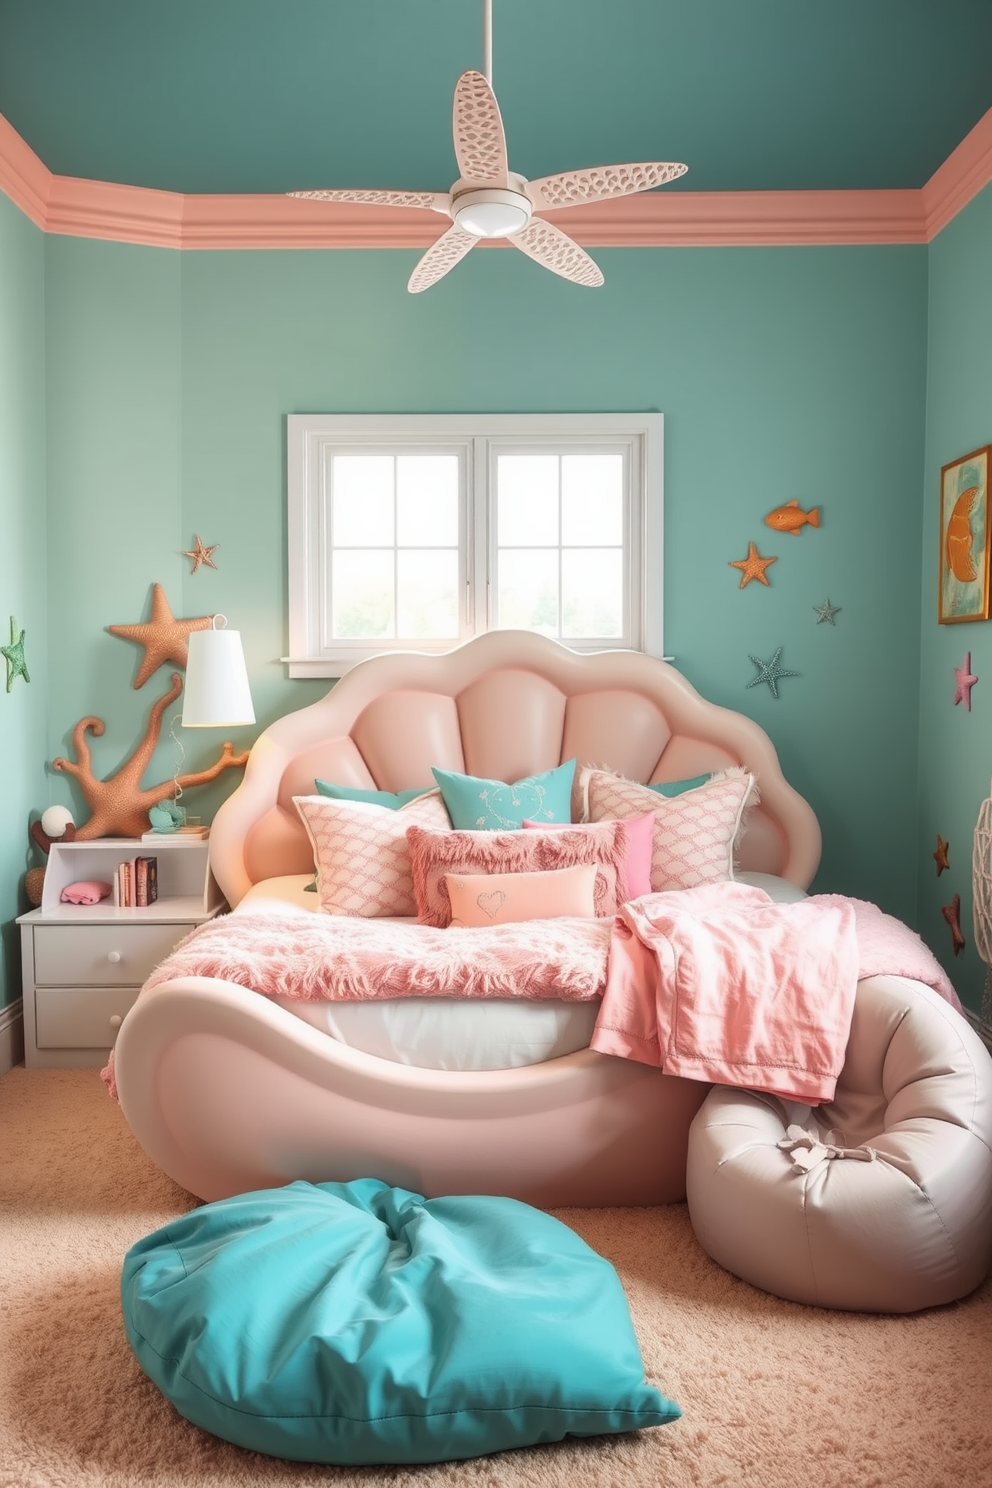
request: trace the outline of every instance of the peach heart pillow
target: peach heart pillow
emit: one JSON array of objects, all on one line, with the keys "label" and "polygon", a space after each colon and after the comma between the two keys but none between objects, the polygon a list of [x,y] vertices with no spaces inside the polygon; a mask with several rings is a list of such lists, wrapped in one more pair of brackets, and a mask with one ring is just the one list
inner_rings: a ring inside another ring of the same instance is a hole
[{"label": "peach heart pillow", "polygon": [[734,879],[735,851],[744,832],[747,811],[758,799],[756,778],[743,768],[735,767],[711,775],[706,782],[673,797],[662,796],[647,787],[605,770],[587,768],[579,774],[585,816],[592,822],[637,817],[650,812],[654,818],[650,879],[652,892],[687,888]]},{"label": "peach heart pillow", "polygon": [[411,869],[410,852],[406,834],[411,824],[437,829],[443,835],[451,822],[439,790],[432,790],[396,810],[381,806],[333,799],[319,795],[293,797],[313,847],[319,905],[327,913],[368,918],[414,916],[417,912]]},{"label": "peach heart pillow", "polygon": [[613,820],[592,825],[560,826],[551,831],[460,831],[440,832],[412,824],[407,833],[418,917],[421,923],[443,928],[451,923],[452,909],[445,876],[535,873],[583,864],[595,866],[594,905],[596,916],[614,915],[628,897],[626,876],[627,834],[623,821]]},{"label": "peach heart pillow", "polygon": [[570,867],[544,871],[482,875],[444,874],[451,911],[450,927],[474,928],[546,918],[572,917],[595,918],[594,889],[597,869],[595,864],[578,864]]}]

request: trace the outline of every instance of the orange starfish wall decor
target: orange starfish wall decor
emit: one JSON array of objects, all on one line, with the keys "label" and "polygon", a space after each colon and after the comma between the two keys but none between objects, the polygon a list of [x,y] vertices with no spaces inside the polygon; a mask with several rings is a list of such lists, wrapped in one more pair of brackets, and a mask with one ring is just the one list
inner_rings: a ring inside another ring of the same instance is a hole
[{"label": "orange starfish wall decor", "polygon": [[197,532],[194,547],[190,550],[182,550],[182,556],[186,556],[192,560],[191,574],[195,574],[201,565],[205,565],[216,570],[217,566],[212,557],[219,544],[205,545]]},{"label": "orange starfish wall decor", "polygon": [[749,545],[747,558],[742,560],[731,560],[728,565],[742,570],[742,576],[739,588],[743,589],[750,582],[755,579],[764,585],[770,587],[770,582],[766,574],[766,569],[773,563],[777,561],[777,557],[762,558],[758,553],[756,545],[752,540]]},{"label": "orange starfish wall decor", "polygon": [[939,877],[945,869],[949,870],[950,866],[949,861],[949,843],[942,838],[938,832],[937,837],[937,848],[933,855],[936,865],[937,876]]},{"label": "orange starfish wall decor", "polygon": [[966,943],[960,927],[960,894],[955,894],[951,903],[942,907],[941,912],[951,930],[953,951],[955,957],[963,949]]},{"label": "orange starfish wall decor", "polygon": [[113,634],[132,641],[144,648],[144,656],[133,684],[135,689],[140,688],[159,667],[169,662],[182,667],[187,666],[188,638],[191,632],[211,628],[212,616],[206,616],[193,619],[175,619],[161,584],[154,583],[152,596],[151,619],[147,622],[130,625],[111,625],[106,628]]}]

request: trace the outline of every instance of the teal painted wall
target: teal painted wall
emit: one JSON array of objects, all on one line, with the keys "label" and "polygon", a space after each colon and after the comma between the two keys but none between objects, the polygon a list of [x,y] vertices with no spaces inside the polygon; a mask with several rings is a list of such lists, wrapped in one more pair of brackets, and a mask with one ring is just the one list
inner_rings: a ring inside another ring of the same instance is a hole
[{"label": "teal painted wall", "polygon": [[11,614],[25,633],[25,655],[31,683],[18,676],[6,692],[7,664],[0,658],[0,762],[3,779],[0,814],[0,1007],[20,996],[19,948],[15,915],[28,908],[22,889],[22,875],[32,861],[27,833],[30,812],[47,804],[44,765],[47,747],[46,582],[45,361],[44,237],[4,196],[0,197],[0,541],[0,644],[9,644]]},{"label": "teal painted wall", "polygon": [[[582,292],[507,249],[476,251],[428,295],[409,297],[404,286],[416,254],[403,251],[182,253],[53,237],[46,245],[53,709],[48,756],[65,750],[72,724],[87,712],[106,717],[107,733],[93,746],[97,773],[108,774],[131,749],[153,696],[165,689],[166,669],[137,694],[130,688],[139,652],[103,627],[145,618],[151,582],[162,581],[176,615],[225,613],[243,635],[260,726],[321,694],[323,684],[288,681],[277,658],[286,653],[285,414],[309,411],[558,411],[660,409],[666,416],[666,645],[690,680],[715,701],[752,714],[772,735],[790,777],[819,813],[826,843],[818,887],[856,893],[914,921],[917,782],[919,578],[926,371],[927,250],[921,247],[597,251],[607,285]],[[823,529],[789,537],[763,525],[765,513],[791,497],[822,508]],[[754,582],[742,591],[730,560],[745,555],[749,539],[777,558],[766,589]],[[781,644],[783,665],[802,674],[782,681],[777,702],[766,687],[749,689],[753,654],[767,660]],[[193,574],[179,554],[197,534],[217,545],[216,567]],[[207,817],[237,781],[232,772],[186,801]],[[187,767],[209,764],[220,741],[186,733]],[[147,779],[171,775],[176,753],[162,743]],[[842,609],[835,626],[817,625],[813,607],[828,598]],[[52,798],[80,803],[63,776],[51,778]]]},{"label": "teal painted wall", "polygon": [[[992,245],[992,188],[987,188],[940,233],[930,246],[929,355],[922,586],[920,756],[919,929],[938,949],[966,1004],[977,1011],[981,1004],[985,968],[973,947],[971,878],[973,834],[981,802],[989,795],[992,776],[992,625],[981,622],[937,624],[937,589],[940,467],[992,441],[992,284],[988,270]],[[971,711],[954,704],[955,670],[971,651],[971,671],[981,679],[973,690]],[[951,935],[940,911],[957,893],[961,899],[961,927],[968,944],[958,957],[951,955]],[[933,857],[938,832],[949,844],[950,870],[939,874]]]}]

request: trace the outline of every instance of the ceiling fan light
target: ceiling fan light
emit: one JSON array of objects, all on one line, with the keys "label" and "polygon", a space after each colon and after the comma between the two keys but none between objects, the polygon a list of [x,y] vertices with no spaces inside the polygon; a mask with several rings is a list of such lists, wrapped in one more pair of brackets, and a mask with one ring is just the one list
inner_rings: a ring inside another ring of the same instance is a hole
[{"label": "ceiling fan light", "polygon": [[455,200],[453,208],[453,220],[462,231],[476,238],[491,238],[508,236],[523,231],[531,219],[531,208],[528,198],[521,193],[497,188],[490,188],[467,192]]}]

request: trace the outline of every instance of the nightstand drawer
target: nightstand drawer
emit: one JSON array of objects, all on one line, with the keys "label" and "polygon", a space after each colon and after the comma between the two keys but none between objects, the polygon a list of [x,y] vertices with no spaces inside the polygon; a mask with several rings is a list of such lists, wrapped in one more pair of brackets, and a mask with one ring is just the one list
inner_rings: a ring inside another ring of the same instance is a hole
[{"label": "nightstand drawer", "polygon": [[35,991],[36,1039],[38,1048],[108,1049],[113,1045],[121,1021],[138,996],[138,987],[117,987],[59,988],[43,987]]},{"label": "nightstand drawer", "polygon": [[189,924],[145,922],[141,924],[64,925],[37,925],[33,928],[35,984],[76,986],[83,984],[100,986],[121,985],[140,987],[153,969],[192,928]]}]

